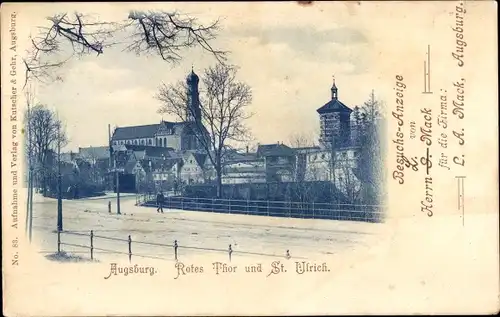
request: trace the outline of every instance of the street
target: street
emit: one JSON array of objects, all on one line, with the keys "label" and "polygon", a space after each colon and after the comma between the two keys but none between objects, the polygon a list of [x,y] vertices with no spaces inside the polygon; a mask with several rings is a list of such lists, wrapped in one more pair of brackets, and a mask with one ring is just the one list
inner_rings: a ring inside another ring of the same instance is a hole
[{"label": "street", "polygon": [[[115,257],[126,258],[125,254],[111,254],[97,249],[110,250],[127,253],[128,247],[127,238],[131,236],[134,254],[162,257],[173,260],[173,248],[136,243],[141,242],[172,245],[177,239],[179,247],[179,256],[218,254],[227,250],[230,244],[235,256],[250,254],[254,256],[285,256],[287,249],[292,257],[305,258],[322,257],[366,246],[367,239],[372,238],[382,225],[376,224],[343,221],[279,218],[164,209],[164,214],[157,213],[156,208],[140,207],[135,206],[135,196],[121,197],[121,215],[116,215],[116,198],[69,200],[63,200],[63,231],[60,242],[90,246],[89,234],[93,229],[95,254],[96,259]],[[39,244],[41,253],[51,253],[57,250],[56,220],[57,200],[37,196],[33,205],[34,221],[34,243]],[[89,257],[89,249],[63,245],[61,250]],[[108,201],[111,201],[112,213],[108,212]],[[123,239],[123,241],[105,239],[100,237]]]}]

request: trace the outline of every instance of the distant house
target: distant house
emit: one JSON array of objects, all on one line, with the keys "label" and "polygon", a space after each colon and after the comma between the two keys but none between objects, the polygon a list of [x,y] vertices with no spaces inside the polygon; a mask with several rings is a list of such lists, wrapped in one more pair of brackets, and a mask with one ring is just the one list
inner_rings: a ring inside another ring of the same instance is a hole
[{"label": "distant house", "polygon": [[164,190],[168,190],[173,189],[175,183],[179,181],[180,177],[180,172],[182,164],[182,159],[177,158],[161,161],[154,163],[153,168],[153,178],[156,188]]},{"label": "distant house", "polygon": [[258,158],[263,158],[264,160],[266,171],[266,178],[267,182],[288,182],[293,181],[295,177],[296,161],[296,154],[293,149],[281,143],[277,143],[275,144],[259,145],[256,153]]},{"label": "distant house", "polygon": [[144,146],[124,145],[124,146],[129,154],[134,156],[138,160],[145,160],[158,161],[166,159],[171,157],[174,153],[174,149],[170,148],[163,148],[151,146]]},{"label": "distant house", "polygon": [[265,159],[257,157],[255,153],[237,156],[233,156],[224,163],[223,169],[222,184],[260,183],[266,183],[266,172]]},{"label": "distant house", "polygon": [[313,146],[311,147],[302,147],[294,148],[296,155],[295,181],[303,181],[307,178],[306,177],[308,158],[308,154],[312,153],[316,153],[321,150],[321,148],[317,146]]},{"label": "distant house", "polygon": [[186,152],[183,156],[182,160],[183,162],[180,173],[180,178],[184,183],[189,184],[199,184],[205,182],[205,166],[207,155],[205,154],[193,152]]}]

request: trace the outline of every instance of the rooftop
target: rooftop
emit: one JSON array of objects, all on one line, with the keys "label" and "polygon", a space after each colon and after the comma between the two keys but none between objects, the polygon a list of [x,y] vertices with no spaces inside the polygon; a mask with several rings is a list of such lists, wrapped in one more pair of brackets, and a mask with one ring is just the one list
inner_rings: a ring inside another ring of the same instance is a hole
[{"label": "rooftop", "polygon": [[277,143],[278,144],[273,144],[259,145],[257,151],[257,156],[261,157],[262,156],[291,156],[295,154],[293,149],[283,144]]},{"label": "rooftop", "polygon": [[353,111],[352,110],[340,101],[337,99],[332,99],[317,110],[319,114],[335,112],[343,112],[350,113]]},{"label": "rooftop", "polygon": [[117,127],[114,132],[112,139],[115,140],[120,140],[138,138],[149,138],[153,137],[157,131],[160,124],[151,124],[149,125],[132,126],[124,127]]}]

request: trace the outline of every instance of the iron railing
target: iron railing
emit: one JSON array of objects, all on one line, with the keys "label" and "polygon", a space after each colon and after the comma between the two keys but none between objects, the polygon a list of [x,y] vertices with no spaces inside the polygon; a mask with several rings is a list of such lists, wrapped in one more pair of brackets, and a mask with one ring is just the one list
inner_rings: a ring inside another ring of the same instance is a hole
[{"label": "iron railing", "polygon": [[[95,233],[92,229],[90,232],[60,231],[57,232],[57,253],[65,252],[64,247],[66,246],[75,248],[86,249],[91,260],[95,260],[96,251],[102,253],[124,255],[128,256],[129,262],[132,262],[132,258],[136,257],[163,260],[170,260],[179,261],[180,254],[180,250],[192,250],[225,253],[228,257],[230,262],[234,254],[261,256],[280,257],[287,259],[291,259],[290,250],[287,250],[281,255],[253,252],[238,250],[233,250],[231,243],[227,248],[211,248],[181,245],[178,240],[174,240],[172,244],[167,244],[132,240],[131,235],[128,235],[127,239],[103,236]],[[168,257],[151,254],[145,254],[135,251],[140,250],[141,245],[153,246],[172,251],[172,256]],[[96,240],[108,240],[122,242],[124,248],[120,250],[103,248],[96,244]],[[72,235],[88,238],[88,244],[79,244],[62,241],[63,235]],[[296,259],[306,259],[303,257],[293,257]],[[121,251],[127,246],[128,251]],[[186,251],[181,253],[185,255]]]},{"label": "iron railing", "polygon": [[[325,203],[304,201],[304,202],[262,200],[250,200],[203,198],[180,197],[166,196],[162,208],[233,214],[257,215],[264,216],[293,218],[316,219],[342,220],[372,222],[378,222],[382,221],[384,207],[380,205],[365,205]],[[137,195],[136,200],[137,205],[148,207],[158,207],[155,195],[146,195]]]}]

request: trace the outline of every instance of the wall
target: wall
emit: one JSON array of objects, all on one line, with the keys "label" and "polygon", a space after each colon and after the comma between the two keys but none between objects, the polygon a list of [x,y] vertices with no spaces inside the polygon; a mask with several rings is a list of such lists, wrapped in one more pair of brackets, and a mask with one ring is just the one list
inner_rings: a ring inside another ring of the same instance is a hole
[{"label": "wall", "polygon": [[153,138],[136,138],[134,139],[118,140],[114,140],[113,139],[112,144],[117,145],[128,144],[141,145],[154,146],[155,139]]}]

